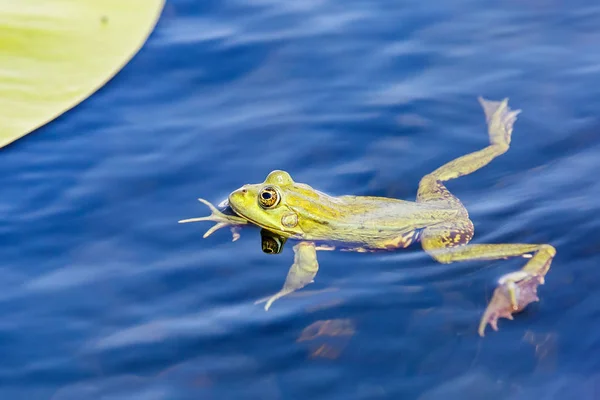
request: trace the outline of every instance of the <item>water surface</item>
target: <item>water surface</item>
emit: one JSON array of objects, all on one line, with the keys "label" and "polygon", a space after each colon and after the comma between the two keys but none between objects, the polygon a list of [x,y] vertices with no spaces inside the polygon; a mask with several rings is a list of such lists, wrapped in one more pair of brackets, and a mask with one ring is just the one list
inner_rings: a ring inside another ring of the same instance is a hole
[{"label": "water surface", "polygon": [[[172,0],[145,48],[112,82],[79,107],[1,152],[0,284],[0,398],[5,399],[463,399],[598,398],[600,391],[599,198],[600,106],[600,7],[590,0],[567,3],[558,0],[492,1],[454,0],[435,3],[395,0],[311,0],[296,2],[277,0]],[[273,169],[286,169],[295,179],[330,193],[391,196],[412,201],[420,178],[450,159],[486,146],[488,137],[477,95],[493,99],[509,97],[511,106],[524,110],[516,124],[510,151],[482,170],[447,185],[468,207],[476,227],[474,243],[551,243],[559,250],[537,303],[481,340],[476,334],[478,321],[500,275],[520,268],[522,260],[437,264],[417,246],[406,251],[380,254],[321,252],[317,281],[297,296],[279,300],[267,314],[252,302],[279,289],[293,258],[290,244],[277,256],[262,254],[258,229],[245,229],[235,244],[226,229],[202,240],[210,224],[177,225],[177,220],[208,213],[197,197],[218,202],[242,184],[260,182]],[[343,335],[298,341],[308,326],[338,319]]]}]

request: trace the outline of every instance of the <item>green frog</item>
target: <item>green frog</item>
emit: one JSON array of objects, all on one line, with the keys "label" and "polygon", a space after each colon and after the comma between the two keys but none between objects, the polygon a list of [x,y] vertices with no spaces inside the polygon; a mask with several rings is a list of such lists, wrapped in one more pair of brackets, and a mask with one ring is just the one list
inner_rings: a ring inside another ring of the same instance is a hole
[{"label": "green frog", "polygon": [[[507,97],[501,101],[493,101],[478,97],[486,118],[490,144],[483,149],[457,158],[426,175],[420,180],[415,202],[382,197],[360,196],[331,196],[302,183],[295,182],[287,171],[273,170],[262,183],[247,184],[232,192],[224,204],[233,212],[229,215],[222,212],[206,200],[198,199],[211,209],[211,216],[187,219],[178,222],[215,221],[215,225],[204,234],[205,238],[221,227],[231,226],[235,240],[239,235],[236,229],[244,224],[253,224],[282,238],[296,240],[294,261],[280,291],[258,302],[265,302],[265,310],[269,309],[276,300],[302,288],[313,281],[318,271],[317,251],[339,249],[362,252],[388,250],[407,247],[419,241],[429,255],[440,263],[450,263],[467,260],[489,260],[521,257],[529,259],[521,269],[501,276],[479,323],[478,332],[482,337],[488,324],[496,331],[499,318],[513,319],[513,314],[521,311],[532,302],[538,301],[537,289],[542,283],[557,250],[550,244],[469,244],[475,230],[467,211],[459,199],[446,188],[444,182],[469,174],[483,167],[509,149],[514,124],[521,110],[510,110]],[[276,251],[278,242],[266,247]]]}]

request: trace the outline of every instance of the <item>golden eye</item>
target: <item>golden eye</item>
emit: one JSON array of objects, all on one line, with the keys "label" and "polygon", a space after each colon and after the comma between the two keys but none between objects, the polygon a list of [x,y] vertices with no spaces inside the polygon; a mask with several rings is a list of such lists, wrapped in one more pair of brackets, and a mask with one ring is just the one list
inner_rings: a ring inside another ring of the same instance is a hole
[{"label": "golden eye", "polygon": [[272,187],[265,187],[259,192],[258,199],[259,204],[264,208],[272,208],[276,206],[280,201],[280,197],[277,191]]}]

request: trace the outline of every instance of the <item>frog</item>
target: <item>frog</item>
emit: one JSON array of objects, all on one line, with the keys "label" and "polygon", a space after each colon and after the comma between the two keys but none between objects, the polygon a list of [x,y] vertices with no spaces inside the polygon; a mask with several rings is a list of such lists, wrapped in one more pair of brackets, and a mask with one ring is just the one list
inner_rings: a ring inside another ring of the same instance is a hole
[{"label": "frog", "polygon": [[217,223],[204,234],[204,239],[220,228],[231,227],[235,240],[239,237],[238,228],[249,224],[271,233],[263,244],[263,251],[277,253],[286,240],[293,240],[294,261],[280,290],[256,303],[265,303],[264,309],[268,311],[275,301],[303,288],[314,281],[319,269],[317,252],[336,249],[360,252],[391,251],[408,247],[419,242],[423,250],[437,262],[447,264],[463,261],[494,260],[522,257],[527,260],[521,269],[509,272],[499,277],[492,295],[480,318],[477,332],[482,338],[488,325],[497,332],[499,318],[514,320],[513,315],[522,311],[531,303],[539,301],[538,286],[544,284],[546,275],[556,254],[556,248],[550,244],[510,243],[470,243],[474,234],[474,225],[465,206],[446,186],[446,182],[475,172],[509,150],[515,122],[522,109],[510,109],[508,96],[500,100],[492,100],[477,96],[485,117],[489,144],[484,148],[451,160],[420,178],[415,201],[375,196],[329,195],[306,184],[294,181],[287,171],[273,169],[262,183],[246,184],[230,193],[222,205],[232,212],[226,213],[204,199],[197,199],[211,210],[210,216],[184,219],[179,223],[210,221]]}]

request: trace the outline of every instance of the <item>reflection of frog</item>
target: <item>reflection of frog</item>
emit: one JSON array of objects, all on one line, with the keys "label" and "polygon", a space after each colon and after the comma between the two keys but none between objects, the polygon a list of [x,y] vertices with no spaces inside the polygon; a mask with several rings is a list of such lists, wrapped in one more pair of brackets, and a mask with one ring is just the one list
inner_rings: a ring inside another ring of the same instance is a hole
[{"label": "reflection of frog", "polygon": [[260,233],[261,235],[261,247],[263,252],[267,254],[278,254],[282,251],[285,244],[288,239],[275,233],[269,231],[263,228]]},{"label": "reflection of frog", "polygon": [[333,319],[329,320],[319,320],[304,328],[300,336],[295,342],[307,342],[309,345],[311,358],[323,358],[334,359],[338,358],[347,344],[354,334],[356,329],[354,321],[350,319]]},{"label": "reflection of frog", "polygon": [[272,171],[263,183],[245,185],[228,196],[228,204],[236,215],[225,215],[201,198],[212,210],[211,216],[180,221],[214,221],[218,223],[206,233],[205,237],[221,227],[254,224],[283,237],[300,240],[294,247],[295,259],[282,289],[267,300],[265,309],[269,308],[275,300],[303,287],[312,282],[318,271],[317,250],[333,248],[320,245],[329,241],[333,246],[358,251],[367,251],[404,248],[419,240],[424,250],[442,264],[465,260],[488,260],[519,256],[530,259],[522,269],[502,276],[479,325],[479,334],[483,336],[487,322],[497,331],[497,320],[501,317],[512,319],[512,314],[523,310],[528,304],[537,300],[537,286],[543,282],[555,253],[555,248],[547,244],[468,244],[473,235],[474,227],[463,204],[445,188],[444,182],[476,171],[509,149],[513,125],[520,110],[510,110],[507,99],[500,102],[479,98],[486,117],[490,142],[488,147],[453,160],[422,178],[419,185],[416,202],[378,197],[348,196],[333,197],[318,191],[305,184],[294,182],[288,173],[283,171]]}]

